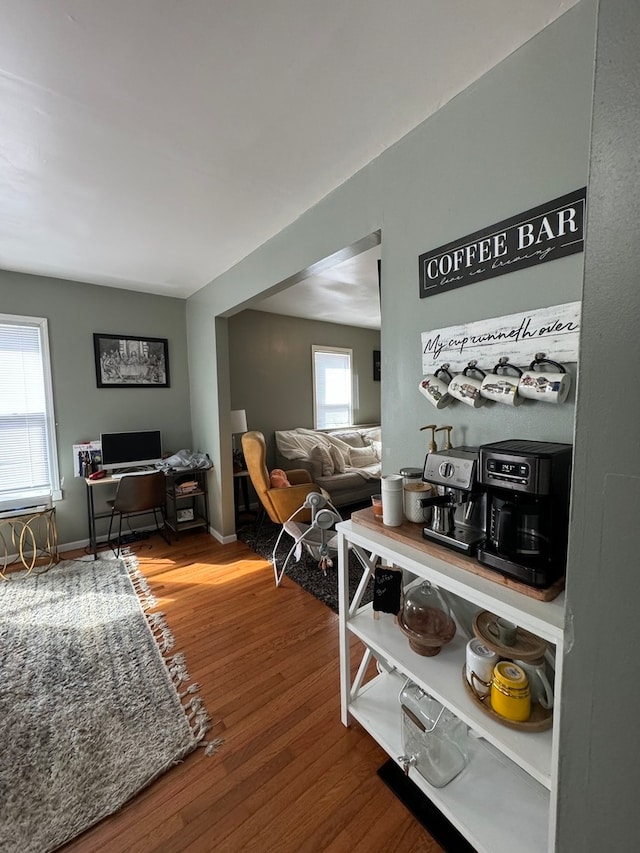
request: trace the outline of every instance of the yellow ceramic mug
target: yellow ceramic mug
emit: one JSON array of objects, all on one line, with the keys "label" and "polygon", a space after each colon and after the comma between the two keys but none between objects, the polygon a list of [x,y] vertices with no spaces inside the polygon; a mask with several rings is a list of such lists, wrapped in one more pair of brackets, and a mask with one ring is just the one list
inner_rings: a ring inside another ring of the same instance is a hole
[{"label": "yellow ceramic mug", "polygon": [[523,669],[510,661],[500,661],[494,666],[491,688],[491,706],[496,713],[512,721],[523,722],[529,719],[531,712],[531,703],[529,686],[527,677]]}]

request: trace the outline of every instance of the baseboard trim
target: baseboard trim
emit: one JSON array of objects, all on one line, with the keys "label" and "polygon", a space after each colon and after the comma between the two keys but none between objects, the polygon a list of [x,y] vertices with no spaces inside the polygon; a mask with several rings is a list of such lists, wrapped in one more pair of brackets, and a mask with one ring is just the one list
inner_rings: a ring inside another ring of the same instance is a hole
[{"label": "baseboard trim", "polygon": [[[77,540],[72,542],[58,543],[58,551],[62,553],[73,550],[88,548],[90,543],[88,538]],[[223,536],[220,532],[210,526],[206,531],[222,545],[230,544],[238,540],[235,534],[227,536]],[[107,543],[107,535],[102,535],[97,537],[97,543],[99,546]],[[151,525],[152,526],[136,528],[141,532],[155,532],[155,526]]]},{"label": "baseboard trim", "polygon": [[219,531],[212,527],[209,527],[208,531],[219,543],[223,545],[230,544],[237,541],[237,536],[233,534],[227,536],[223,536]]}]

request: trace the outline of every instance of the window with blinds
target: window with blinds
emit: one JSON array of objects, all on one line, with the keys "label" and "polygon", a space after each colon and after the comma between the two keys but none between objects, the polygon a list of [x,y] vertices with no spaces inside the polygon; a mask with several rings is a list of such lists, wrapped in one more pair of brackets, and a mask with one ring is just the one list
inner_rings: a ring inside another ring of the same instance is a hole
[{"label": "window with blinds", "polygon": [[41,503],[49,496],[60,498],[48,342],[47,321],[43,319],[0,314],[0,506],[7,508],[15,501],[15,507]]},{"label": "window with blinds", "polygon": [[314,394],[314,420],[316,429],[338,428],[352,425],[352,349],[322,347],[313,345],[312,349]]}]

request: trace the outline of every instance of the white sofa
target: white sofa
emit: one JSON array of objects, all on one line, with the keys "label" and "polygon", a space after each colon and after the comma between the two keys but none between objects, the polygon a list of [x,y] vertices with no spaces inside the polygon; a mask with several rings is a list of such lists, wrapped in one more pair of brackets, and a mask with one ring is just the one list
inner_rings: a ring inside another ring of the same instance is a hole
[{"label": "white sofa", "polygon": [[315,482],[329,493],[335,507],[367,501],[372,495],[380,492],[381,460],[381,430],[379,426],[370,426],[321,431],[301,428],[275,431],[276,465],[284,470],[304,468],[309,471]]}]

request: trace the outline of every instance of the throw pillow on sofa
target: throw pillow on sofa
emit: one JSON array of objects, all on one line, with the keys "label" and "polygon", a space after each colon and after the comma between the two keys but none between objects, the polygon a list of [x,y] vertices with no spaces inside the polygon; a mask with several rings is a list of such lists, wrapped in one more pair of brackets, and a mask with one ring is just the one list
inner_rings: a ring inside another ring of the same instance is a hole
[{"label": "throw pillow on sofa", "polygon": [[351,447],[363,448],[365,444],[363,437],[359,431],[341,431],[336,433],[332,433],[329,435],[329,439],[336,438]]},{"label": "throw pillow on sofa", "polygon": [[362,430],[362,434],[363,438],[365,444],[370,444],[374,442],[379,442],[382,440],[381,431],[381,427],[373,427]]},{"label": "throw pillow on sofa", "polygon": [[350,463],[350,458],[345,456],[342,450],[333,443],[329,449],[329,450],[334,466],[334,473],[339,474],[345,473],[346,468]]},{"label": "throw pillow on sofa", "polygon": [[[332,458],[328,448],[326,446],[317,444],[311,449],[310,456],[312,463],[314,463],[314,472],[315,476],[331,476],[334,472],[334,466]],[[316,465],[318,466],[319,472],[315,475]]]},{"label": "throw pillow on sofa", "polygon": [[369,445],[372,449],[377,457],[377,461],[382,462],[382,441],[370,440]]},{"label": "throw pillow on sofa", "polygon": [[354,447],[350,448],[350,463],[352,467],[363,468],[372,465],[378,464],[379,461],[372,445],[360,448]]}]

